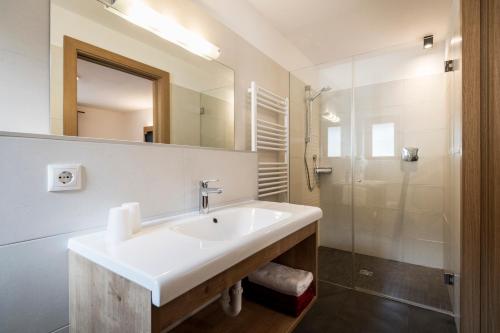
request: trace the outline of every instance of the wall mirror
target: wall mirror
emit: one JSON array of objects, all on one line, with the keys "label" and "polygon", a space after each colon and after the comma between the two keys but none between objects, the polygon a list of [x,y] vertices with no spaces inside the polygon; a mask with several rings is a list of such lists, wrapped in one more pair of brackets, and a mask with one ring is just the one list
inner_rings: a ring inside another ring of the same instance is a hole
[{"label": "wall mirror", "polygon": [[[234,149],[234,71],[216,61],[193,54],[138,25],[110,11],[100,0],[51,0],[50,73],[50,134],[122,140],[138,142],[150,142]],[[124,0],[116,0],[109,3],[117,3]],[[161,1],[152,1],[152,5],[156,2],[161,5]]]}]

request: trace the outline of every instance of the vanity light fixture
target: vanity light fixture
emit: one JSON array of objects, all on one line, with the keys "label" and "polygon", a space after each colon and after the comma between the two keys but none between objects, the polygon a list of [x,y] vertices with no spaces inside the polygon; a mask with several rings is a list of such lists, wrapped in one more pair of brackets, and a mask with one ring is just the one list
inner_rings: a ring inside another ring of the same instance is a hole
[{"label": "vanity light fixture", "polygon": [[425,49],[429,49],[433,47],[433,35],[425,35],[423,39],[423,48]]},{"label": "vanity light fixture", "polygon": [[220,49],[215,45],[211,43],[196,33],[187,29],[170,18],[156,11],[144,3],[143,0],[97,0],[105,5],[107,10],[136,25],[155,34],[156,35],[185,49],[208,60],[216,60],[220,55]]}]

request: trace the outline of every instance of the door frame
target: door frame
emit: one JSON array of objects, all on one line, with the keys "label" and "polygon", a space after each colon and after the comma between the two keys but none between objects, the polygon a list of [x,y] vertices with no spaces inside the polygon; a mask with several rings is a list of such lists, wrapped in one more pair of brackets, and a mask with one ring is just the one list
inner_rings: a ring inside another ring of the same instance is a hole
[{"label": "door frame", "polygon": [[460,306],[460,324],[462,332],[500,332],[500,148],[500,55],[500,0],[461,0],[463,46],[462,44],[463,71],[462,105],[463,119],[462,192],[462,211],[461,228],[462,236]]},{"label": "door frame", "polygon": [[63,94],[63,135],[78,136],[77,111],[77,60],[82,59],[131,74],[145,78],[153,82],[153,136],[154,142],[161,143],[170,143],[170,74],[164,71],[126,57],[70,37],[64,35]]}]

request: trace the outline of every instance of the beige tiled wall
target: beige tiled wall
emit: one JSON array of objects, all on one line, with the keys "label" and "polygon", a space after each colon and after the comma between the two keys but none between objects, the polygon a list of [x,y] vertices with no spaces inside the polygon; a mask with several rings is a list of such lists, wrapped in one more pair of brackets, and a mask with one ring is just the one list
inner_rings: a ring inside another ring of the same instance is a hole
[{"label": "beige tiled wall", "polygon": [[132,111],[118,111],[82,106],[78,106],[78,134],[82,137],[124,140],[139,142],[144,142],[144,127],[153,125],[153,113],[151,109]]},{"label": "beige tiled wall", "polygon": [[[447,148],[448,125],[446,119],[444,74],[437,74],[404,80],[394,81],[356,88],[354,92],[355,114],[355,124],[356,154],[354,172],[354,227],[356,252],[421,265],[439,268],[443,268],[444,241],[443,237],[444,189],[444,173]],[[396,130],[395,149],[395,158],[371,158],[369,153],[370,139],[369,127],[375,122],[394,122]],[[399,155],[402,147],[419,147],[419,162],[401,162]]]},{"label": "beige tiled wall", "polygon": [[[329,175],[321,175],[320,180],[320,196],[321,206],[324,215],[321,222],[320,243],[323,246],[331,247],[348,251],[352,250],[352,237],[353,233],[352,208],[351,135],[352,97],[352,89],[343,89],[334,91],[323,96],[321,102],[321,108],[322,112],[328,110],[335,113],[339,120],[336,124],[325,119],[321,118],[321,166],[328,166],[333,168],[333,173]],[[340,126],[341,134],[341,157],[328,157],[327,131],[329,126]]]},{"label": "beige tiled wall", "polygon": [[200,95],[201,106],[204,110],[204,112],[200,117],[200,142],[203,147],[212,147],[229,149],[233,149],[234,145],[234,119],[233,104],[218,98],[202,93]]},{"label": "beige tiled wall", "polygon": [[200,93],[193,90],[172,84],[171,87],[171,144],[200,146]]},{"label": "beige tiled wall", "polygon": [[[305,83],[300,80],[292,74],[290,76],[290,202],[300,204],[316,206],[320,206],[320,192],[317,186],[311,193],[308,189],[306,183],[306,173],[304,163],[305,129],[306,104],[305,103]],[[313,113],[311,142],[308,146],[307,158],[309,162],[310,176],[314,181],[313,164],[312,157],[315,153],[319,158],[319,98],[313,103]]]},{"label": "beige tiled wall", "polygon": [[[314,115],[322,118],[314,120],[313,143],[310,153],[321,151],[320,165],[333,167],[333,174],[320,176],[320,193],[307,193],[302,162],[305,112],[304,93],[304,83],[292,75],[290,79],[291,103],[291,154],[292,202],[315,204],[319,201],[324,213],[320,227],[320,244],[349,251],[354,248],[356,252],[426,266],[443,268],[444,258],[444,213],[446,160],[448,153],[448,136],[450,132],[445,103],[445,79],[442,69],[444,47],[441,43],[430,51],[423,51],[420,45],[409,44],[371,55],[363,55],[346,62],[300,71],[304,77],[317,77],[317,86],[329,84],[335,90],[321,95],[319,109],[315,108]],[[371,124],[393,122],[395,129],[394,156],[379,158],[371,156]],[[328,157],[328,127],[341,126],[341,157]],[[420,161],[413,163],[401,163],[400,152],[403,147],[419,147]],[[329,111],[340,119],[335,124],[321,116]],[[321,131],[318,139],[318,123]]]}]

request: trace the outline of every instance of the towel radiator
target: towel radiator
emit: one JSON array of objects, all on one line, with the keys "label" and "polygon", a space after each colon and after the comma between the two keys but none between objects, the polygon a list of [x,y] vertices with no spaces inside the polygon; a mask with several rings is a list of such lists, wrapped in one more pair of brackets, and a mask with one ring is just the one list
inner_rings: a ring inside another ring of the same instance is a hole
[{"label": "towel radiator", "polygon": [[[252,151],[259,152],[258,175],[258,198],[281,194],[286,196],[285,201],[289,201],[289,101],[288,97],[283,97],[257,85],[255,82],[251,82],[251,86],[249,90],[250,95],[251,115],[251,135]],[[271,161],[269,157],[270,153],[276,155],[276,159]]]}]

